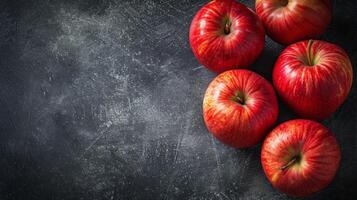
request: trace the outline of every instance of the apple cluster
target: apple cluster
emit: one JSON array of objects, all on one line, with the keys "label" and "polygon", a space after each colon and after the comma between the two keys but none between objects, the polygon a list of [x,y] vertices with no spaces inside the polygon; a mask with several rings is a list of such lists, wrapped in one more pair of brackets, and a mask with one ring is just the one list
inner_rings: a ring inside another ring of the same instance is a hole
[{"label": "apple cluster", "polygon": [[[213,0],[202,7],[195,16],[190,27],[189,39],[192,50],[198,61],[207,68],[219,74],[209,85],[206,91],[203,102],[203,113],[204,121],[210,133],[223,143],[236,148],[247,148],[255,145],[264,139],[261,152],[261,163],[267,178],[275,188],[291,196],[302,197],[315,193],[326,187],[333,179],[338,169],[340,162],[340,150],[337,140],[331,131],[318,122],[329,117],[338,109],[348,96],[352,85],[353,75],[352,65],[346,52],[337,45],[324,41],[314,39],[323,33],[330,23],[332,16],[332,8],[330,0],[256,0],[256,13],[244,5],[233,0]],[[264,48],[265,40],[265,32],[272,40],[287,46],[276,60],[272,73],[273,85],[256,73],[246,69],[238,69],[247,67],[257,59]],[[283,102],[293,110],[301,119],[290,120],[276,126],[279,110],[278,101],[275,91]]]}]

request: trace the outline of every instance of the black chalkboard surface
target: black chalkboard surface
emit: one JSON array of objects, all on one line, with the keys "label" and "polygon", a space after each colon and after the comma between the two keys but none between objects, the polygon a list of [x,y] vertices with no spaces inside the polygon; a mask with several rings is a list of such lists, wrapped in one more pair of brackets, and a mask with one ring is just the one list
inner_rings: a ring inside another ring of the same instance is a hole
[{"label": "black chalkboard surface", "polygon": [[[0,5],[0,199],[146,199],[188,199],[192,200],[209,199],[225,200],[232,199],[290,199],[289,197],[274,190],[264,175],[260,162],[260,145],[242,150],[231,148],[220,143],[209,134],[202,120],[202,102],[204,91],[215,75],[201,66],[193,56],[188,40],[189,26],[195,12],[209,0],[77,0],[42,0],[1,0]],[[341,146],[342,162],[335,180],[323,191],[306,199],[357,199],[357,82],[356,77],[352,90],[347,100],[333,116],[322,123],[334,132]],[[328,30],[319,38],[339,45],[348,52],[353,65],[357,67],[357,1],[335,0],[333,4],[333,20]],[[251,68],[270,81],[273,63],[284,47],[267,38],[264,52]],[[296,118],[288,108],[281,104],[279,122]],[[241,1],[249,7],[254,8],[254,1]]]}]

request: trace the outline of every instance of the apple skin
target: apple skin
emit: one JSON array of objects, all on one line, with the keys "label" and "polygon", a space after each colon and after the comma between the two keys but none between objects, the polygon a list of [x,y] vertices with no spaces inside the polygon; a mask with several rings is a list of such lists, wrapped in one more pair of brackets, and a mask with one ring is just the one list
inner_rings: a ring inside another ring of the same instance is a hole
[{"label": "apple skin", "polygon": [[330,117],[346,99],[352,86],[353,74],[353,69],[349,57],[343,49],[333,44],[327,42],[315,40],[309,40],[296,43],[286,48],[277,59],[273,71],[273,82],[276,90],[283,101],[299,115],[304,118],[316,120],[322,120]]},{"label": "apple skin", "polygon": [[246,148],[257,144],[273,126],[278,116],[278,104],[276,95],[271,84],[261,76],[249,70],[237,69],[224,72],[217,76],[209,85],[206,91],[203,102],[203,114],[205,123],[209,131],[219,140],[223,143],[236,148]]},{"label": "apple skin", "polygon": [[262,22],[269,37],[279,43],[287,45],[299,41],[306,39],[314,38],[322,34],[326,29],[330,23],[332,16],[332,8],[330,0],[256,0],[256,11]]},{"label": "apple skin", "polygon": [[215,72],[219,73],[231,69],[246,67],[253,63],[260,54],[264,47],[265,33],[263,26],[258,17],[255,13],[244,5],[233,0],[213,0],[200,9],[195,16],[190,27],[189,39],[192,50],[195,56],[202,65]]},{"label": "apple skin", "polygon": [[261,154],[261,162],[266,175],[273,187],[291,196],[298,197],[305,197],[319,191],[327,186],[333,179],[339,167],[340,161],[340,148],[334,136],[329,130],[319,123],[309,120],[299,119],[283,122],[271,131],[266,138],[263,144]]}]

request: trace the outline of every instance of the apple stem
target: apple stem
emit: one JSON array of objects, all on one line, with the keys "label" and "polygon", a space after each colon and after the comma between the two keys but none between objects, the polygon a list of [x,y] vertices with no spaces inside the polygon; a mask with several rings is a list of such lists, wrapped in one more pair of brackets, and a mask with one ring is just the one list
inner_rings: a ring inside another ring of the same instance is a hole
[{"label": "apple stem", "polygon": [[297,155],[296,157],[295,155],[289,162],[281,167],[280,166],[280,170],[284,170],[288,168],[295,163],[298,159]]},{"label": "apple stem", "polygon": [[242,97],[237,96],[236,98],[238,103],[243,104],[244,104],[244,101]]},{"label": "apple stem", "polygon": [[228,20],[225,24],[225,29],[224,30],[225,34],[229,34],[230,33],[231,25],[231,24]]},{"label": "apple stem", "polygon": [[244,105],[246,100],[244,94],[242,92],[238,92],[232,99],[234,101],[242,105]]},{"label": "apple stem", "polygon": [[287,6],[287,5],[289,2],[289,0],[284,0],[280,1],[280,2],[282,6]]},{"label": "apple stem", "polygon": [[312,51],[311,47],[312,47],[313,40],[309,40],[308,42],[307,49],[308,49],[307,56],[308,65],[311,66],[313,66],[314,65],[312,55],[311,49]]}]

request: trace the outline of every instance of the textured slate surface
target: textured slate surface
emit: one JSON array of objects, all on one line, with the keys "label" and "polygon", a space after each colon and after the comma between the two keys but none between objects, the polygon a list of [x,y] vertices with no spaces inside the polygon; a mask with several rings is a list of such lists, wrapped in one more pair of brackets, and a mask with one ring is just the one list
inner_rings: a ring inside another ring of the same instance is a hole
[{"label": "textured slate surface", "polygon": [[[0,199],[188,199],[192,200],[205,199],[290,199],[272,188],[265,177],[260,164],[260,145],[246,150],[238,150],[220,144],[206,131],[201,114],[201,103],[205,89],[215,75],[200,66],[193,56],[188,43],[188,28],[194,14],[207,0],[146,0],[119,1],[101,0],[62,1],[42,0],[1,0],[0,8]],[[330,186],[309,199],[356,199],[357,195],[357,86],[355,83],[349,98],[332,118],[322,122],[335,133],[342,147],[342,163],[336,178]],[[320,38],[341,45],[350,55],[353,65],[357,67],[357,2],[337,0],[334,4],[334,17],[330,29]],[[283,47],[266,38],[267,43],[264,52],[251,69],[271,80],[271,72],[274,61]],[[279,122],[296,117],[287,109],[280,104],[281,113]],[[254,1],[243,1],[246,5],[253,7]]]}]

